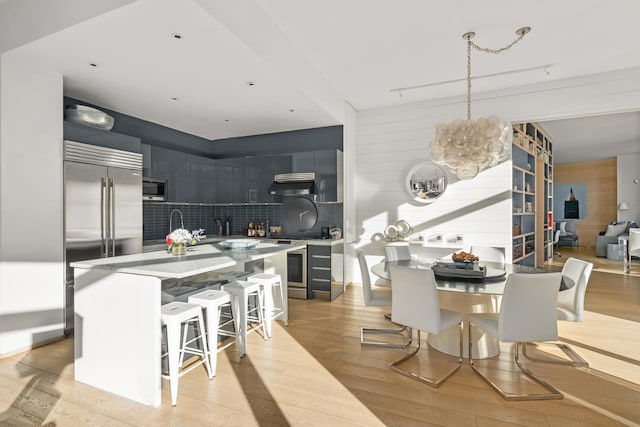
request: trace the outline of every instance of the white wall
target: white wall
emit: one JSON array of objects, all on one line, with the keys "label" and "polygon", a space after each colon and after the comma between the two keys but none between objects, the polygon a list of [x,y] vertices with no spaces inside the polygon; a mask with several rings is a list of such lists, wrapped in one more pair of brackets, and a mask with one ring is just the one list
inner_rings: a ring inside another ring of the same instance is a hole
[{"label": "white wall", "polygon": [[63,226],[62,121],[63,78],[60,74],[21,62],[15,56],[15,49],[32,41],[133,2],[136,0],[59,0],[54,2],[47,0],[10,0],[0,3],[0,305],[0,356],[17,352],[63,334]]},{"label": "white wall", "polygon": [[[354,177],[356,173],[356,145],[357,113],[350,104],[345,103],[345,122],[343,128],[344,177],[343,184],[344,185],[343,236],[345,244],[344,253],[345,259],[355,259],[356,227],[356,204],[355,181]],[[354,275],[354,266],[352,262],[344,262],[344,280],[346,284],[352,283]]]},{"label": "white wall", "polygon": [[62,75],[16,59],[9,54],[3,54],[0,58],[0,290],[0,356],[28,348],[36,343],[46,341],[63,334],[63,201],[62,108],[63,86]]},{"label": "white wall", "polygon": [[[370,264],[382,257],[382,243],[373,241],[376,233],[381,233],[387,225],[395,223],[399,219],[405,219],[418,231],[426,233],[443,232],[445,239],[450,234],[463,233],[465,248],[472,244],[508,245],[507,254],[511,255],[511,203],[503,196],[511,187],[510,161],[486,170],[473,180],[455,182],[445,194],[433,204],[417,207],[410,204],[402,186],[408,170],[418,162],[429,160],[428,147],[433,138],[435,123],[466,117],[465,97],[435,100],[362,111],[357,113],[356,164],[356,206],[357,246],[371,256]],[[541,84],[475,95],[472,102],[472,117],[477,118],[495,114],[509,121],[537,121],[634,110],[640,109],[640,68],[625,70],[554,81]],[[359,273],[353,280],[359,282]],[[355,263],[354,258],[345,261]]]},{"label": "white wall", "polygon": [[[617,156],[617,203],[625,202],[629,205],[629,210],[618,210],[618,220],[630,221],[633,220],[640,224],[640,154],[629,154]],[[637,179],[637,183],[632,182]]]}]

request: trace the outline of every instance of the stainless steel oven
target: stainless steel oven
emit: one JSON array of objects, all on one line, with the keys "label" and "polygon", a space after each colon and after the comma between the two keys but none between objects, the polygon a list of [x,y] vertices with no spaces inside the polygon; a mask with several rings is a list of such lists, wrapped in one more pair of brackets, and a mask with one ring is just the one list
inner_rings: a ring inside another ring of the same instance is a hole
[{"label": "stainless steel oven", "polygon": [[287,252],[287,274],[288,278],[287,287],[288,298],[305,299],[309,298],[307,286],[307,258],[306,241],[302,240],[298,240],[283,238],[285,239],[261,239],[262,242],[268,243],[289,244],[299,246],[304,244],[305,248]]},{"label": "stainless steel oven", "polygon": [[307,252],[305,248],[300,250],[292,251],[287,253],[288,295],[289,298],[308,299],[307,284]]}]

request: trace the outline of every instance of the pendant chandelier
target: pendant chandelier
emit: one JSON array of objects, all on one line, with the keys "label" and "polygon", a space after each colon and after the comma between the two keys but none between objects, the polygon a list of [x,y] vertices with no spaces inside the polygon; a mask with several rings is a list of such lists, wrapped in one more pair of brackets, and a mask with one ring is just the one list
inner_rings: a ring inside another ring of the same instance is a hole
[{"label": "pendant chandelier", "polygon": [[530,31],[530,27],[523,27],[516,31],[517,37],[511,44],[499,49],[482,48],[471,41],[476,33],[472,32],[465,33],[463,37],[467,42],[467,120],[457,119],[448,124],[440,123],[436,124],[436,136],[431,145],[431,157],[434,163],[448,166],[453,173],[461,179],[472,179],[482,170],[509,158],[511,149],[511,126],[501,119],[493,115],[487,118],[471,119],[471,48],[488,53],[498,54],[509,49],[521,40]]}]

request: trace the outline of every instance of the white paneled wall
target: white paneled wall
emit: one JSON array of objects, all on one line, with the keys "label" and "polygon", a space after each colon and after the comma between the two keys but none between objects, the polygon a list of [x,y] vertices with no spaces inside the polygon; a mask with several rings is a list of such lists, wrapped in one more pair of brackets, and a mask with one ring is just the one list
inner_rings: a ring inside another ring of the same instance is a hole
[{"label": "white paneled wall", "polygon": [[[408,221],[416,232],[425,235],[442,234],[446,244],[447,237],[463,234],[462,246],[468,249],[471,243],[506,247],[507,258],[511,261],[511,162],[507,161],[484,171],[470,181],[459,181],[449,173],[450,182],[446,193],[432,204],[420,205],[411,202],[404,188],[405,178],[410,169],[418,163],[429,160],[429,146],[433,138],[436,123],[466,117],[466,98],[462,97],[428,101],[357,112],[357,125],[355,178],[355,201],[356,247],[365,251],[370,265],[383,257],[382,233],[387,226],[401,219]],[[537,121],[640,109],[640,67],[570,79],[561,79],[526,87],[516,87],[497,92],[475,95],[472,104],[472,117],[477,118],[495,114],[509,121]],[[356,268],[353,282],[361,282]],[[346,223],[350,219],[345,207]],[[411,93],[406,93],[404,99],[410,99]]]},{"label": "white paneled wall", "polygon": [[449,182],[446,192],[432,204],[421,204],[413,202],[405,190],[406,177],[411,168],[421,162],[430,161],[429,148],[436,122],[454,120],[456,114],[465,114],[464,105],[451,104],[437,107],[426,108],[424,104],[413,104],[402,107],[395,107],[358,113],[357,132],[356,210],[358,229],[358,248],[372,256],[370,262],[374,262],[383,252],[384,239],[382,233],[387,226],[401,220],[407,221],[414,228],[414,237],[420,235],[425,239],[432,234],[442,234],[444,246],[449,239],[462,234],[462,242],[452,243],[468,249],[471,244],[488,244],[505,247],[511,247],[511,163],[508,161],[481,172],[475,179],[466,181],[459,180],[447,171]]}]

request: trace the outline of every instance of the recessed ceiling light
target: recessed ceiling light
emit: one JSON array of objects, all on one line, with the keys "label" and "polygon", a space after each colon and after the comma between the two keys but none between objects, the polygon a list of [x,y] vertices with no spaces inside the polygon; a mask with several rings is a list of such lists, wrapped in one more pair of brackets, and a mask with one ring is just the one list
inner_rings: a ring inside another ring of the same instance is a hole
[{"label": "recessed ceiling light", "polygon": [[249,86],[254,86],[254,82],[248,81],[246,84]]},{"label": "recessed ceiling light", "polygon": [[225,122],[230,122],[230,120],[228,119],[224,119]]},{"label": "recessed ceiling light", "polygon": [[171,97],[171,100],[176,101],[178,101],[180,99],[176,97]]},{"label": "recessed ceiling light", "polygon": [[177,33],[173,33],[172,35],[174,39],[180,39],[182,38],[181,34]]},{"label": "recessed ceiling light", "polygon": [[294,109],[290,109],[289,112],[294,112],[295,110]]},{"label": "recessed ceiling light", "polygon": [[90,66],[93,67],[97,67],[97,64],[92,62],[93,63],[89,63]]}]

